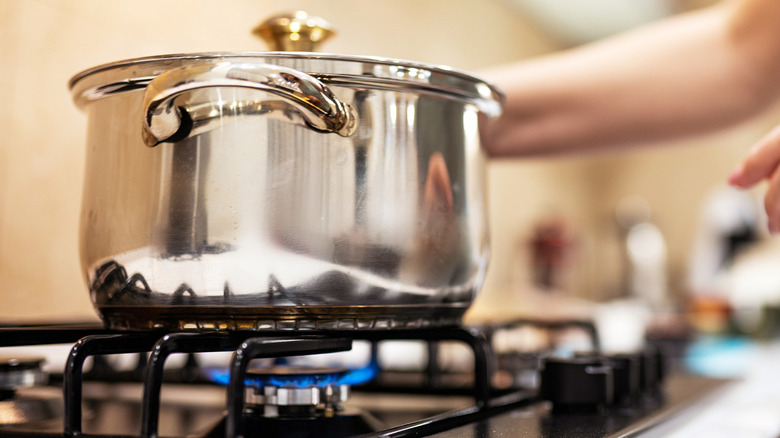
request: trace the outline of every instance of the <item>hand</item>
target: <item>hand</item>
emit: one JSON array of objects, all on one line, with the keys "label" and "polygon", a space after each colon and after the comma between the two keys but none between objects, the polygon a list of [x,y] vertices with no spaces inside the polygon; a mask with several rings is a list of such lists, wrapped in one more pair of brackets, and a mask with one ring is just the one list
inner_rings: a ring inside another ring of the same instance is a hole
[{"label": "hand", "polygon": [[768,226],[771,233],[780,233],[780,170],[780,125],[760,140],[753,146],[748,154],[729,177],[729,184],[741,188],[748,188],[767,178],[769,185],[764,200],[764,206],[768,216]]}]

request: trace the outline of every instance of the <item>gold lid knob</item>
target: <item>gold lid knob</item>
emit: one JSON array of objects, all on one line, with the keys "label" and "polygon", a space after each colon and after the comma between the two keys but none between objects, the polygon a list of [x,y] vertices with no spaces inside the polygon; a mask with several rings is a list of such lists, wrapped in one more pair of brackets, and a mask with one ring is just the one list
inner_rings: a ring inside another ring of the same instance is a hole
[{"label": "gold lid knob", "polygon": [[322,18],[311,16],[302,10],[278,15],[266,20],[253,29],[252,33],[264,40],[271,50],[276,51],[315,51],[318,45],[334,34],[332,26]]}]

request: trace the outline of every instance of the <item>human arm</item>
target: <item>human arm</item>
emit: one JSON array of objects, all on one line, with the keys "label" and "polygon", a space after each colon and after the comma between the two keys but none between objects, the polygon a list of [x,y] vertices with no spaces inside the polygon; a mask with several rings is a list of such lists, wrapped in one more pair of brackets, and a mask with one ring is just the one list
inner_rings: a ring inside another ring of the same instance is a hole
[{"label": "human arm", "polygon": [[545,155],[577,151],[581,152],[657,142],[711,131],[737,123],[764,110],[780,96],[780,81],[776,80],[780,69],[780,47],[780,3],[776,0],[746,0],[725,3],[713,8],[672,18],[614,38],[544,58],[484,72],[485,77],[506,92],[507,100],[502,117],[490,124],[483,134],[486,151],[491,156]]}]

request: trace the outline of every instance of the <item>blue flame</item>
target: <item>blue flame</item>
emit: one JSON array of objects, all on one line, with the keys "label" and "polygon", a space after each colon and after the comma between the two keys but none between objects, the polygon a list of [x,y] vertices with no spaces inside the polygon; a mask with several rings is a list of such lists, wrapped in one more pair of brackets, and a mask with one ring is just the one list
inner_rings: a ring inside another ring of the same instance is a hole
[{"label": "blue flame", "polygon": [[338,382],[338,384],[353,385],[357,385],[371,381],[379,373],[379,366],[377,361],[372,360],[368,365],[362,368],[352,369]]},{"label": "blue flame", "polygon": [[230,373],[228,368],[215,368],[209,368],[204,370],[207,379],[219,385],[226,386],[230,383]]},{"label": "blue flame", "polygon": [[[329,385],[358,385],[372,380],[379,373],[379,366],[377,362],[372,360],[369,364],[361,368],[351,369],[329,374],[320,374],[315,371],[311,374],[283,375],[264,377],[250,377],[245,380],[245,385],[256,387],[270,386],[285,387],[323,387]],[[211,368],[205,370],[207,378],[217,384],[227,386],[230,380],[230,373],[228,368]]]},{"label": "blue flame", "polygon": [[274,386],[277,387],[323,387],[332,384],[336,384],[345,376],[349,373],[349,369],[337,372],[322,374],[312,371],[312,374],[280,375],[270,375],[261,377],[257,376],[248,377],[248,385],[256,387]]}]

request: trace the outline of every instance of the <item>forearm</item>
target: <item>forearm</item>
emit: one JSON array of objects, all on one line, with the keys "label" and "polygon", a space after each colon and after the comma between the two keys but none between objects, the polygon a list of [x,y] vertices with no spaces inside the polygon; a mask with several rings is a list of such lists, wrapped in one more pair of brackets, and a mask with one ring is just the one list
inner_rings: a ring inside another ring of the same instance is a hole
[{"label": "forearm", "polygon": [[485,147],[491,156],[505,156],[551,154],[579,150],[593,150],[658,141],[706,132],[738,122],[761,110],[774,100],[778,90],[770,70],[779,68],[764,62],[766,55],[750,49],[756,45],[751,43],[752,31],[738,25],[736,10],[731,4],[709,10],[685,15],[595,44],[535,61],[486,72],[485,77],[505,91],[507,98],[504,115],[484,131]]}]

